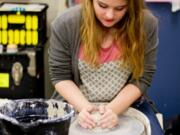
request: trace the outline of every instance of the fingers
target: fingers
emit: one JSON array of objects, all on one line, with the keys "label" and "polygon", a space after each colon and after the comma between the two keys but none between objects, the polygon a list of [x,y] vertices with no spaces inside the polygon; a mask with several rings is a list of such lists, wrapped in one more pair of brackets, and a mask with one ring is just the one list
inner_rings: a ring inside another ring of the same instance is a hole
[{"label": "fingers", "polygon": [[108,109],[106,109],[101,118],[101,120],[108,119],[109,118],[110,120],[110,116],[111,118],[113,114],[112,110]]},{"label": "fingers", "polygon": [[88,109],[84,109],[79,113],[78,118],[78,122],[83,128],[87,128],[91,129],[95,127],[96,125],[94,120],[90,113],[86,110]]},{"label": "fingers", "polygon": [[90,105],[92,106],[87,107],[87,111],[90,113],[95,112],[93,111],[98,111],[98,107],[94,105]]},{"label": "fingers", "polygon": [[104,114],[102,116],[99,123],[101,128],[112,128],[118,125],[119,120],[117,114],[116,114],[110,109],[106,109]]},{"label": "fingers", "polygon": [[100,125],[101,128],[106,128],[110,129],[113,128],[118,125],[118,122],[115,120],[113,120],[109,119],[109,120],[101,122]]},{"label": "fingers", "polygon": [[104,114],[105,112],[105,106],[104,105],[100,105],[98,109],[99,109],[100,114]]},{"label": "fingers", "polygon": [[[111,110],[112,109],[107,108],[103,105],[102,105],[97,108],[96,106],[91,106],[84,109],[79,113],[78,117],[78,121],[80,125],[84,128],[89,129],[95,128],[96,126],[100,126],[102,128],[109,128],[109,129],[113,128],[118,125],[119,122],[118,115]],[[94,116],[93,118],[93,111],[99,111],[100,115],[101,115],[99,120],[98,118],[98,123],[95,118]]]}]

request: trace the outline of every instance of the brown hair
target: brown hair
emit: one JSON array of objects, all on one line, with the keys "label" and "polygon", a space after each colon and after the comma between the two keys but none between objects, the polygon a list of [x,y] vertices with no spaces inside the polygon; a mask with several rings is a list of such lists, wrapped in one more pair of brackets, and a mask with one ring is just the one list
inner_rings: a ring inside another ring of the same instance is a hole
[{"label": "brown hair", "polygon": [[[125,63],[129,63],[131,65],[132,71],[132,77],[136,79],[137,79],[143,74],[144,68],[144,52],[145,48],[146,40],[144,29],[144,18],[143,11],[145,8],[144,4],[144,0],[127,0],[127,11],[125,15],[122,19],[117,25],[117,29],[118,29],[117,33],[115,34],[115,38],[117,41],[122,40],[121,44],[122,52],[123,53],[122,57]],[[84,52],[85,58],[88,62],[91,65],[96,67],[98,64],[98,56],[100,48],[100,44],[102,43],[103,39],[105,33],[102,27],[97,20],[95,16],[93,4],[93,0],[82,0],[82,15],[81,34],[81,38],[84,48]]]}]

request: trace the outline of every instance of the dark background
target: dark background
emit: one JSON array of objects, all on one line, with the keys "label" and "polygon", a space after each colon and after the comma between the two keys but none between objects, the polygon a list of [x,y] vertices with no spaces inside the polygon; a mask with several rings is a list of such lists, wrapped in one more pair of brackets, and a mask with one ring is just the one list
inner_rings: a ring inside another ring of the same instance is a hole
[{"label": "dark background", "polygon": [[171,4],[169,3],[159,3],[155,2],[153,3],[149,3],[147,4],[148,6],[158,18],[159,20],[159,44],[158,53],[157,70],[154,77],[152,85],[149,90],[149,95],[153,100],[155,103],[160,112],[163,113],[164,118],[165,122],[169,121],[176,117],[180,112],[180,77],[179,79],[180,71],[180,11],[176,12],[171,12]]}]

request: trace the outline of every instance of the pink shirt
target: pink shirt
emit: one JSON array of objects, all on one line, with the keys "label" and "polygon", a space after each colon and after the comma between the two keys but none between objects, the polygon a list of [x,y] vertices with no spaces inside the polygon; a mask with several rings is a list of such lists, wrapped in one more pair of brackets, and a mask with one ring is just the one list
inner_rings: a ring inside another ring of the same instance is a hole
[{"label": "pink shirt", "polygon": [[[116,44],[116,43],[113,42],[111,46],[110,44],[110,47],[106,48],[102,48],[100,52],[100,56],[99,58],[100,64],[107,63],[111,61],[113,61],[118,60],[120,56],[120,52]],[[81,44],[79,52],[79,59],[83,60],[84,58],[83,47]]]}]

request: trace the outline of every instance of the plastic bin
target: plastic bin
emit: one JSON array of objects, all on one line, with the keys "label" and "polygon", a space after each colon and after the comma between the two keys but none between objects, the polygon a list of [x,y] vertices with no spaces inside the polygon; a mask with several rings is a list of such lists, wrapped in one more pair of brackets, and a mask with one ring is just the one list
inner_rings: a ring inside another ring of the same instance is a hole
[{"label": "plastic bin", "polygon": [[64,102],[52,99],[48,100],[40,99],[22,99],[20,100],[8,100],[3,103],[1,100],[1,102],[0,111],[0,121],[2,133],[4,135],[68,135],[71,117],[74,115],[74,111],[71,105],[68,104]]}]

